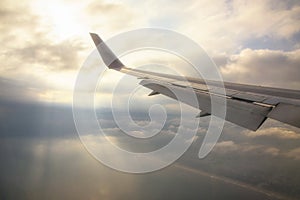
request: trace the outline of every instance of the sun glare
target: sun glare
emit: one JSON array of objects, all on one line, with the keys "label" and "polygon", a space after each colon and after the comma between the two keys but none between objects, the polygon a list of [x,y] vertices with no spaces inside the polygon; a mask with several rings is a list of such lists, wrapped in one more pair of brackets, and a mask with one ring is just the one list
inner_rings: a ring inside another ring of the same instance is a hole
[{"label": "sun glare", "polygon": [[80,20],[82,13],[80,10],[80,5],[70,5],[62,1],[37,1],[33,3],[32,7],[35,11],[41,18],[40,20],[44,22],[45,26],[51,31],[48,33],[54,40],[58,41],[67,39],[73,37],[82,33],[87,29],[85,24]]}]

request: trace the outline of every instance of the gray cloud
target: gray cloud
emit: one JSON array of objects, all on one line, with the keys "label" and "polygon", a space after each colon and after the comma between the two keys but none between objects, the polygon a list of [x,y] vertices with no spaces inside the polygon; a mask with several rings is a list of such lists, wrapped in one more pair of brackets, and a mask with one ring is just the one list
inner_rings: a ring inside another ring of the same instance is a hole
[{"label": "gray cloud", "polygon": [[[36,65],[40,67],[44,67],[50,70],[62,70],[75,69],[79,68],[81,59],[79,59],[78,52],[84,49],[80,41],[72,40],[66,40],[56,44],[46,39],[46,38],[39,34],[40,37],[33,41],[20,48],[16,48],[9,50],[5,53],[6,59],[8,59],[7,65],[11,66],[15,66],[16,68],[25,67],[28,65]],[[19,64],[15,63],[11,64],[8,62],[18,60]]]},{"label": "gray cloud", "polygon": [[17,138],[1,138],[1,148],[0,159],[2,163],[0,180],[1,198],[8,199],[99,199],[121,199],[125,196],[133,197],[130,199],[138,199],[138,196],[131,194],[136,188],[136,177],[116,172],[102,165],[92,158],[85,150],[79,140],[73,139],[50,139],[46,140],[41,138],[36,138],[29,140]]},{"label": "gray cloud", "polygon": [[[30,32],[34,31],[38,28],[37,26],[39,23],[39,17],[31,13],[30,12],[28,5],[24,2],[13,5],[13,3],[9,1],[5,0],[0,2],[0,8],[1,6],[0,13],[0,19],[1,25],[0,23],[1,36],[5,35],[9,35],[12,37],[9,39],[17,39],[17,38],[16,34],[21,30]],[[2,41],[6,43],[12,43],[16,41],[14,40],[8,40],[6,41]],[[26,32],[23,34],[27,34]]]},{"label": "gray cloud", "polygon": [[[112,199],[121,199],[124,194],[123,189],[117,190],[121,193],[116,192],[116,188],[122,187],[122,184],[130,182],[126,190],[141,190],[141,193],[128,194],[131,199],[142,197],[146,199],[152,199],[143,194],[149,192],[149,177],[156,181],[178,180],[180,187],[177,191],[175,198],[183,197],[187,188],[183,188],[182,181],[189,181],[188,188],[205,178],[181,171],[173,171],[168,168],[150,175],[132,176],[112,171],[90,158],[88,154],[78,140],[72,117],[72,111],[70,107],[52,106],[40,104],[24,104],[1,101],[0,106],[0,144],[0,158],[3,162],[0,180],[0,186],[8,197],[23,195],[25,199],[32,193],[31,198],[36,199],[50,195],[48,191],[55,192],[54,197],[59,198],[62,194],[66,198],[91,198],[95,196]],[[300,194],[291,192],[298,187],[299,179],[293,175],[298,169],[297,149],[300,145],[297,139],[283,139],[271,134],[267,136],[267,140],[260,137],[249,137],[243,129],[226,123],[224,131],[219,142],[212,153],[204,159],[198,160],[197,155],[204,136],[208,121],[203,121],[201,125],[197,138],[190,149],[177,162],[183,165],[240,181],[266,189],[296,196]],[[113,120],[111,113],[101,110],[97,110],[97,115],[107,134],[119,147],[136,152],[147,152],[162,147],[170,141],[176,132],[180,122],[178,116],[171,115],[159,137],[154,137],[147,140],[138,141],[124,135],[117,127]],[[147,113],[132,113],[137,123],[144,125],[148,119]],[[172,191],[176,186],[172,181],[163,188]],[[163,194],[164,190],[154,187],[158,198]],[[189,195],[196,197],[201,196],[198,188]],[[271,132],[276,130],[267,127],[274,125],[272,121],[263,128]],[[241,195],[249,195],[246,189]],[[111,155],[113,159],[118,159],[117,155]],[[222,194],[227,192],[216,190]],[[284,181],[289,178],[288,184]],[[91,141],[96,141],[93,136]],[[234,190],[235,195],[238,190]],[[8,188],[17,188],[13,190]]]},{"label": "gray cloud", "polygon": [[18,137],[30,139],[38,137],[47,138],[55,138],[59,137],[66,138],[77,138],[71,107],[65,107],[61,106],[38,103],[34,103],[31,101],[27,101],[17,102],[13,101],[9,98],[5,100],[4,98],[0,98],[0,137],[4,138],[9,137]]},{"label": "gray cloud", "polygon": [[104,166],[89,155],[78,140],[62,139],[64,138],[47,140],[40,138],[29,140],[17,138],[6,138],[0,140],[0,144],[1,175],[0,180],[1,198],[6,199],[109,199],[113,200],[124,199],[163,199],[167,198],[178,199],[182,199],[186,198],[191,199],[207,198],[222,199],[226,196],[234,198],[237,195],[245,200],[256,199],[266,199],[267,195],[263,193],[258,192],[224,182],[213,180],[208,176],[201,175],[182,168],[177,168],[172,166],[154,173],[136,175],[121,173]]},{"label": "gray cloud", "polygon": [[0,22],[0,27],[1,33],[0,40],[2,45],[1,50],[2,54],[0,58],[2,63],[4,63],[1,70],[27,70],[23,68],[31,68],[33,65],[41,68],[45,68],[51,70],[77,69],[79,67],[80,61],[78,53],[85,49],[81,41],[77,39],[71,39],[59,42],[54,42],[50,39],[48,37],[50,29],[47,21],[42,21],[40,16],[34,14],[28,4],[17,4],[12,6],[9,2],[1,2],[1,9],[0,13],[1,17]]}]

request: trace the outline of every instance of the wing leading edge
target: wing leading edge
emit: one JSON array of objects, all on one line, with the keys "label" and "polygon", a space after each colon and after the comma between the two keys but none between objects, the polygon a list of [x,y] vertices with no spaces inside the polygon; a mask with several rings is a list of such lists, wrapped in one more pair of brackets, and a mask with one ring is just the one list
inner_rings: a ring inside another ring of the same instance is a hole
[{"label": "wing leading edge", "polygon": [[[294,90],[266,87],[257,86],[225,82],[224,85],[226,94],[225,95],[218,92],[218,82],[188,77],[183,77],[140,70],[127,67],[122,63],[102,40],[96,33],[90,33],[100,55],[107,67],[136,77],[142,79],[140,84],[152,90],[149,96],[160,94],[164,95],[182,102],[201,110],[201,112],[197,117],[203,117],[211,114],[211,107],[210,96],[212,95],[221,102],[225,97],[227,104],[225,120],[254,131],[258,129],[268,117],[291,125],[300,128],[300,91]],[[178,99],[177,98],[172,91],[179,92],[188,98]],[[188,97],[192,95],[191,91],[195,94],[198,102],[192,101]],[[219,117],[217,113],[215,115]]]}]

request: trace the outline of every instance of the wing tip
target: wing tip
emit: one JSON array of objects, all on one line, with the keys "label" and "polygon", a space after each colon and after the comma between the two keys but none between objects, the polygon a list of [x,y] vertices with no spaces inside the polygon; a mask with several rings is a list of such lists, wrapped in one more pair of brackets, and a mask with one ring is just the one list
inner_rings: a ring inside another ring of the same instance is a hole
[{"label": "wing tip", "polygon": [[98,34],[90,32],[91,33],[89,33],[96,46],[97,46],[103,42],[103,41]]},{"label": "wing tip", "polygon": [[110,49],[103,41],[98,34],[90,32],[91,33],[89,33],[96,46],[99,53],[102,59],[108,68],[113,69],[120,69],[125,66],[123,64]]}]

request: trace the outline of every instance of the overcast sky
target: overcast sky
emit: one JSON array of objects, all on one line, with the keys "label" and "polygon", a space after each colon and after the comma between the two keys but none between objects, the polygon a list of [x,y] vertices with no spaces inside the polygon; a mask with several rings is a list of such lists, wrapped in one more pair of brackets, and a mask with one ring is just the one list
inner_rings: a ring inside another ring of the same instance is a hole
[{"label": "overcast sky", "polygon": [[[211,154],[203,160],[199,160],[197,155],[209,123],[209,118],[201,120],[196,140],[186,154],[172,166],[158,172],[139,176],[116,172],[97,162],[84,148],[77,135],[71,110],[73,89],[78,71],[95,47],[88,32],[96,32],[105,40],[127,31],[142,28],[159,28],[172,30],[185,35],[200,45],[215,62],[225,81],[294,89],[300,89],[300,0],[267,0],[263,1],[231,0],[154,1],[114,0],[83,1],[57,0],[33,0],[17,1],[1,0],[0,5],[0,53],[0,161],[0,199],[55,199],[59,198],[72,199],[152,199],[164,199],[169,195],[175,199],[198,199],[202,197],[206,199],[284,199],[289,197],[299,198],[300,177],[298,171],[300,164],[300,129],[268,119],[256,133],[226,122],[220,139]],[[126,149],[145,152],[160,147],[170,141],[178,127],[178,106],[176,102],[161,96],[147,97],[149,90],[141,88],[135,94],[130,107],[137,123],[145,124],[148,119],[147,108],[158,101],[170,113],[161,135],[148,141],[132,141],[125,137],[112,119],[110,108],[112,88],[120,82],[122,87],[119,91],[116,107],[120,109],[124,107],[121,97],[127,96],[127,89],[137,85],[139,81],[132,77],[125,77],[115,72],[105,72],[95,97],[98,108],[97,115],[103,126],[117,144]],[[122,61],[130,67],[153,63],[160,65],[148,65],[147,69],[167,71],[161,65],[165,65],[181,70],[189,75],[190,71],[186,70],[187,64],[176,58],[163,52],[145,51],[123,56]],[[102,63],[96,57],[92,64],[96,66]]]},{"label": "overcast sky", "polygon": [[[125,31],[141,28],[158,28],[169,29],[184,34],[204,48],[220,69],[224,79],[228,81],[298,89],[300,84],[299,76],[300,50],[300,25],[299,20],[300,6],[298,1],[241,1],[237,0],[231,1],[169,1],[106,1],[102,0],[96,1],[73,2],[65,0],[43,1],[28,0],[20,2],[3,0],[1,4],[1,58],[1,90],[7,90],[7,84],[12,84],[9,94],[1,92],[1,96],[16,96],[19,92],[23,92],[27,99],[50,102],[67,103],[72,102],[72,90],[78,70],[92,51],[94,47],[88,33],[95,32],[101,35],[105,40]],[[145,56],[146,62],[151,58]],[[125,64],[130,66],[130,62]]]}]

